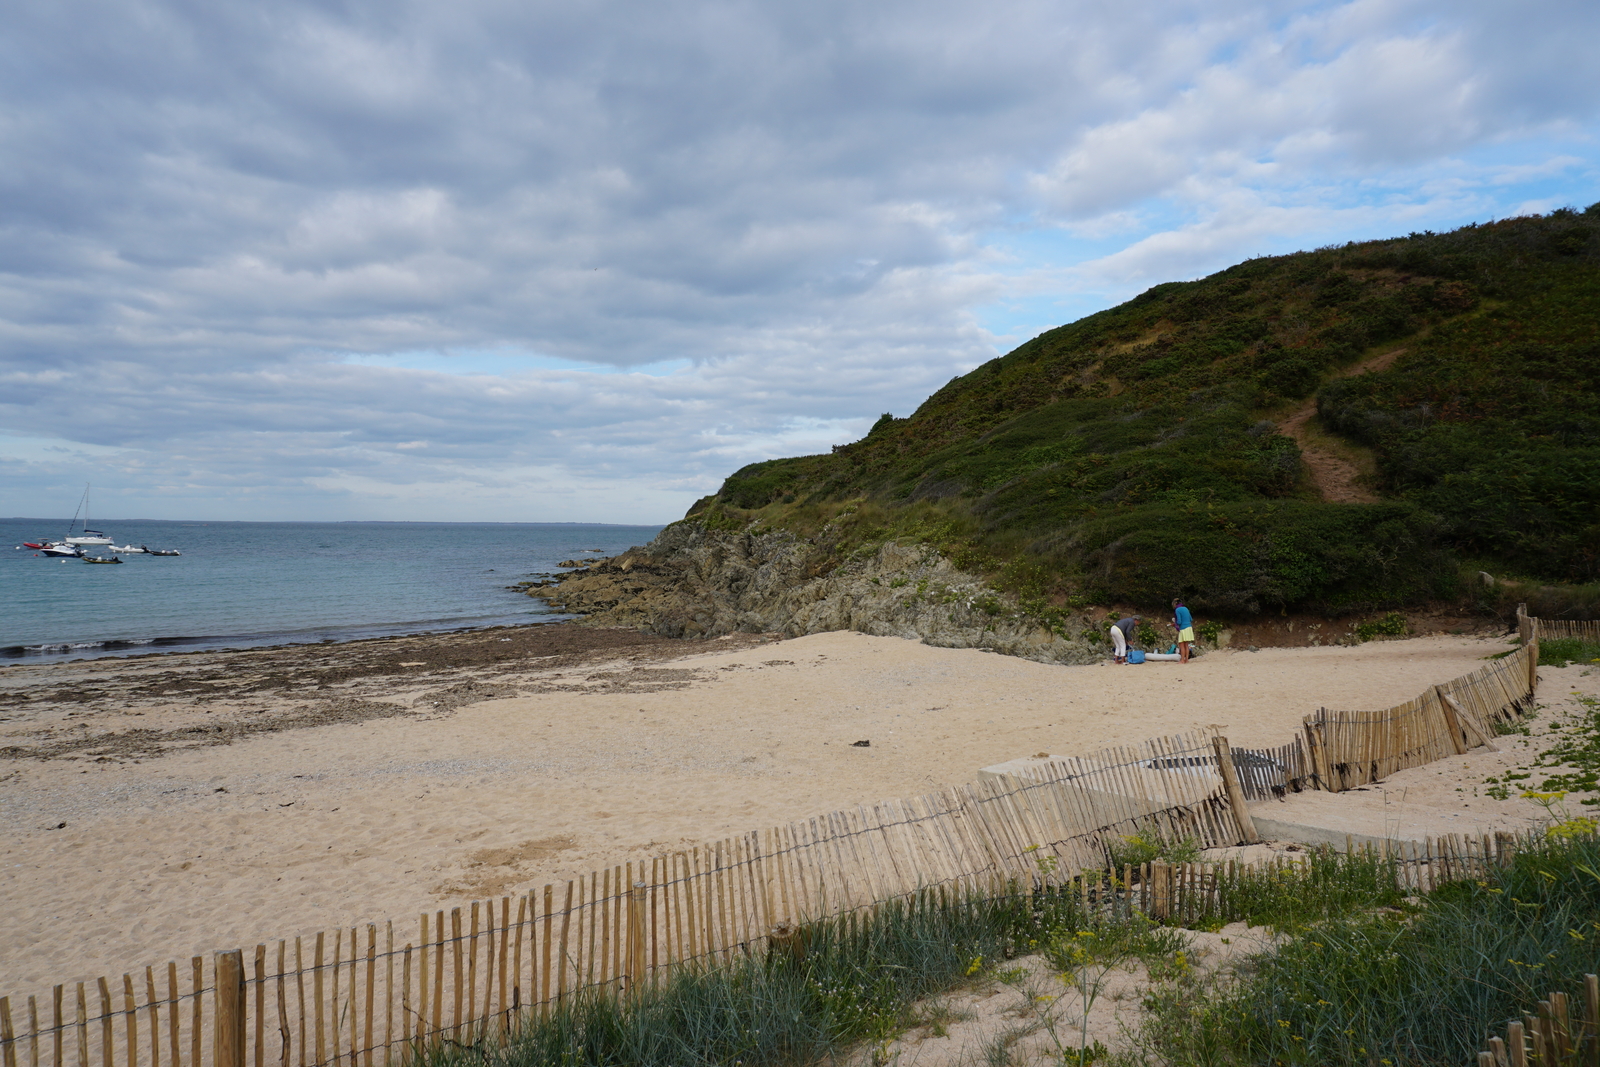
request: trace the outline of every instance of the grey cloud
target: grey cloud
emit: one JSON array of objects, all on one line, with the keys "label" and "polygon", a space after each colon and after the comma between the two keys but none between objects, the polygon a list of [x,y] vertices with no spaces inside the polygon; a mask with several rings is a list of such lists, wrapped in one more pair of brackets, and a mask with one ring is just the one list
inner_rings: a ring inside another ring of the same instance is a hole
[{"label": "grey cloud", "polygon": [[[1534,123],[1592,119],[1596,95],[1580,53],[1597,16],[1578,4],[1523,8],[1364,1],[1331,7],[1232,0],[1121,5],[1033,0],[775,4],[719,0],[284,2],[137,0],[107,7],[68,0],[10,11],[0,62],[0,416],[6,429],[120,448],[128,478],[156,478],[164,455],[187,470],[184,493],[262,485],[334,493],[339,478],[386,484],[497,483],[576,463],[699,492],[739,463],[851,435],[887,407],[901,413],[952,375],[992,355],[994,340],[971,315],[1006,289],[985,234],[1023,219],[1102,217],[1170,196],[1207,220],[1148,235],[1101,264],[1111,278],[1228,259],[1226,243],[1293,231],[1317,212],[1276,207],[1253,187],[1427,158]],[[488,378],[344,364],[347,355],[500,349],[617,368],[688,359],[672,376],[538,371]],[[31,459],[24,485],[79,461]],[[1495,49],[1514,40],[1534,62]]]}]

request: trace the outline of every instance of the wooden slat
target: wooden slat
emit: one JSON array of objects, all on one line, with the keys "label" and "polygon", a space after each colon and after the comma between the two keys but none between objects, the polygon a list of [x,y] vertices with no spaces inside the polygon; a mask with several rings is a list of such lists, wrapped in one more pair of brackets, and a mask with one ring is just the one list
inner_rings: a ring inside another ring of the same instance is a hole
[{"label": "wooden slat", "polygon": [[420,930],[418,948],[418,967],[417,1006],[414,1024],[410,1015],[406,1016],[407,1025],[410,1030],[412,1040],[420,1047],[428,1030],[427,1024],[429,1000],[429,955],[431,942],[429,926],[430,916],[425,912],[420,914]]},{"label": "wooden slat", "polygon": [[337,927],[333,932],[333,957],[329,967],[330,987],[329,1018],[330,1038],[332,1061],[335,1067],[339,1067],[342,1061],[341,1050],[342,1039],[341,1022],[343,1018],[340,1002],[341,972],[343,959],[343,930]]},{"label": "wooden slat", "polygon": [[370,922],[367,926],[367,944],[365,978],[364,1025],[362,1045],[365,1067],[372,1067],[375,1028],[374,1017],[376,986],[377,927]]},{"label": "wooden slat", "polygon": [[160,1011],[153,967],[148,965],[145,969],[145,990],[148,1028],[150,1036],[150,1054],[149,1067],[160,1067],[161,1057],[161,1044]]},{"label": "wooden slat", "polygon": [[467,978],[464,997],[465,1017],[461,1014],[462,993],[459,987],[459,974],[457,994],[458,1013],[456,1023],[457,1041],[461,1040],[461,1034],[464,1026],[469,1043],[473,1038],[474,1021],[477,1005],[476,1001],[477,951],[480,933],[480,902],[474,901],[470,909],[470,932],[466,947]]},{"label": "wooden slat", "polygon": [[193,995],[191,1008],[192,1022],[190,1038],[192,1067],[202,1067],[203,1031],[202,1023],[203,1019],[204,959],[200,956],[193,956],[191,960],[192,984]]},{"label": "wooden slat", "polygon": [[[312,976],[312,995],[314,1018],[314,1064],[319,1066],[328,1062],[325,1027],[324,1006],[324,979],[323,964],[325,948],[325,932],[318,931],[314,945]],[[197,1060],[194,1067],[199,1067]]]},{"label": "wooden slat", "polygon": [[17,1067],[17,1062],[15,1048],[16,1040],[9,997],[0,997],[0,1063],[5,1067]]},{"label": "wooden slat", "polygon": [[[523,944],[525,932],[532,933],[531,918],[529,908],[533,900],[532,891],[518,895],[518,907],[515,928],[511,974],[512,985],[509,991],[510,1002],[507,1006],[506,1027],[510,1030],[513,1016],[520,1012],[526,1002],[525,996],[531,998],[531,988],[524,994],[522,963]],[[530,958],[534,955],[530,943]]]},{"label": "wooden slat", "polygon": [[461,1041],[462,1033],[465,960],[463,958],[464,943],[461,907],[453,907],[450,912],[450,946],[454,981],[452,989],[453,994],[452,1039],[457,1042]]},{"label": "wooden slat", "polygon": [[394,1038],[395,991],[394,984],[395,952],[393,922],[389,920],[386,924],[384,957],[386,968],[384,987],[385,1025],[383,1042],[384,1056],[384,1064],[387,1065],[393,1050]]},{"label": "wooden slat", "polygon": [[[169,1013],[168,1024],[172,1067],[182,1067],[180,1039],[180,1011],[179,988],[176,961],[168,961],[168,993]],[[58,1046],[56,1059],[60,1062],[60,1050]],[[59,986],[57,1000],[59,1006]]]},{"label": "wooden slat", "polygon": [[439,1041],[444,1029],[443,1017],[444,993],[444,972],[446,953],[445,912],[439,908],[433,915],[433,936],[430,953],[432,957],[431,966],[432,981],[423,1019],[428,1021],[422,1028],[419,1036],[425,1038],[430,1044]]},{"label": "wooden slat", "polygon": [[[402,959],[400,1000],[401,1008],[402,1034],[408,1036],[411,1032],[412,1005],[411,1000],[412,988],[411,981],[413,949],[409,941],[405,946]],[[409,1063],[410,1053],[414,1046],[410,1040],[404,1040],[401,1057],[402,1063]]]},{"label": "wooden slat", "polygon": [[542,953],[537,994],[537,1002],[541,1004],[542,1017],[548,1017],[551,1000],[551,971],[553,916],[553,886],[548,884],[543,887],[543,910],[544,920]]},{"label": "wooden slat", "polygon": [[562,910],[556,995],[557,1001],[564,1001],[568,986],[567,980],[569,953],[569,931],[572,911],[574,883],[570,879],[567,883],[565,901]]}]

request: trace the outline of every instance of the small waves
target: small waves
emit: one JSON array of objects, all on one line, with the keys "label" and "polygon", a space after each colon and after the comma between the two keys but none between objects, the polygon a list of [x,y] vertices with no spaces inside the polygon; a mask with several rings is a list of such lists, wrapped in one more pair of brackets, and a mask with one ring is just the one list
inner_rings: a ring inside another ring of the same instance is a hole
[{"label": "small waves", "polygon": [[140,652],[154,647],[186,644],[200,639],[183,637],[173,638],[115,639],[96,641],[80,641],[0,646],[0,659],[11,659],[66,656],[73,655],[109,655],[121,652]]}]

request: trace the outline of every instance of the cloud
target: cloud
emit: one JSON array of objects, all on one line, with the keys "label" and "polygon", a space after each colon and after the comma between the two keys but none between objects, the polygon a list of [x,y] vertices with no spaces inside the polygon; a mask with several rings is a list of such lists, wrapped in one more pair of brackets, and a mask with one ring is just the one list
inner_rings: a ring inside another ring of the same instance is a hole
[{"label": "cloud", "polygon": [[84,473],[85,453],[39,446],[50,439],[95,450],[151,514],[209,499],[307,517],[354,517],[409,505],[464,519],[527,488],[525,518],[589,518],[537,502],[562,500],[614,519],[667,519],[742,463],[849,440],[885,409],[903,414],[945,380],[996,353],[985,310],[1048,292],[1106,303],[1166,277],[1193,276],[1248,256],[1416,225],[1440,226],[1560,197],[1593,181],[1599,88],[1584,54],[1600,25],[1593,6],[1358,0],[1349,3],[1165,2],[1114,7],[1088,2],[752,3],[740,0],[335,3],[135,0],[107,9],[69,0],[12,12],[0,58],[0,416],[18,459],[5,476],[14,510],[39,510]]}]

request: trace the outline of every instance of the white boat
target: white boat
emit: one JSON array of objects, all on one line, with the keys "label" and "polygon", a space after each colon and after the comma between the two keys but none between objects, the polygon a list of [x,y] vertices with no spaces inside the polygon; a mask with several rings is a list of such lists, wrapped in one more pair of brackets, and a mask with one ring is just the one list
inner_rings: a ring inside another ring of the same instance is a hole
[{"label": "white boat", "polygon": [[[101,531],[90,529],[86,526],[89,520],[88,511],[89,485],[86,484],[85,492],[62,543],[70,545],[113,545],[113,539]],[[83,516],[83,526],[75,536],[72,531],[77,522],[80,512]]]},{"label": "white boat", "polygon": [[124,554],[141,554],[149,552],[148,548],[142,545],[138,546],[127,545],[123,546],[118,546],[112,545],[109,550],[113,553]]},{"label": "white boat", "polygon": [[56,557],[81,557],[83,554],[80,548],[76,545],[56,543],[49,543],[40,549],[41,555]]}]

